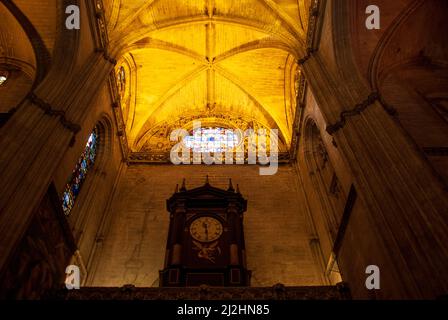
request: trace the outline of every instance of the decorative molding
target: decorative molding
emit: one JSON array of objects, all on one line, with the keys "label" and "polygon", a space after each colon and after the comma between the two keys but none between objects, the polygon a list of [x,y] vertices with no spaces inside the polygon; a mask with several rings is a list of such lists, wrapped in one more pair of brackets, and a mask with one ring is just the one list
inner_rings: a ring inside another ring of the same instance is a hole
[{"label": "decorative molding", "polygon": [[[129,164],[171,164],[170,156],[170,152],[130,152],[128,158]],[[289,163],[290,159],[290,154],[287,152],[278,152],[278,164],[285,164]],[[245,154],[245,158],[244,163],[247,164],[248,160],[247,154]],[[190,158],[191,163],[193,163],[193,154]],[[234,162],[236,158],[234,155]]]},{"label": "decorative molding", "polygon": [[336,132],[344,127],[346,123],[348,117],[352,117],[360,114],[371,105],[372,105],[377,101],[379,101],[379,94],[376,92],[372,92],[368,97],[368,98],[359,104],[356,105],[353,109],[341,112],[339,121],[331,125],[327,126],[326,131],[331,135],[332,135]]},{"label": "decorative molding", "polygon": [[91,15],[91,25],[92,33],[94,37],[96,47],[95,51],[98,52],[103,53],[103,58],[110,63],[115,66],[117,64],[117,60],[114,57],[110,56],[108,49],[109,45],[109,38],[107,30],[107,26],[103,2],[102,0],[95,0],[92,2],[88,1],[88,4]]},{"label": "decorative molding", "polygon": [[51,105],[40,98],[35,94],[35,93],[31,92],[28,95],[28,99],[42,110],[43,110],[46,115],[58,117],[61,124],[75,135],[81,130],[81,126],[67,119],[66,116],[65,111],[59,110],[55,110]]},{"label": "decorative molding", "polygon": [[[295,160],[297,156],[299,142],[302,130],[304,112],[306,105],[307,81],[302,71],[299,80],[299,89],[297,93],[297,104],[294,122],[293,125],[293,132],[291,144],[289,152],[290,152],[290,159]],[[297,62],[299,66],[303,66],[318,50],[316,46],[316,35],[318,34],[321,27],[319,24],[319,14],[323,11],[321,7],[325,6],[325,0],[315,0],[310,8],[310,12],[309,19],[306,42],[307,48],[307,54]]]},{"label": "decorative molding", "polygon": [[139,288],[132,285],[126,285],[122,287],[109,288],[105,287],[87,287],[76,290],[69,290],[63,289],[56,291],[50,292],[44,297],[48,300],[236,300],[234,301],[243,300],[351,300],[349,289],[343,282],[335,286],[316,286],[288,287],[281,284],[277,284],[271,287],[211,287],[203,285],[199,287],[165,288]]},{"label": "decorative molding", "polygon": [[302,130],[302,124],[303,116],[306,104],[304,100],[305,100],[305,96],[307,84],[306,83],[305,77],[301,74],[298,97],[297,98],[297,106],[295,114],[295,118],[293,123],[292,130],[293,131],[291,143],[289,151],[291,160],[295,160],[297,155],[298,147],[301,134]]},{"label": "decorative molding", "polygon": [[110,74],[109,79],[109,90],[112,102],[111,105],[115,120],[115,124],[117,129],[117,135],[118,135],[122,152],[123,157],[127,162],[129,151],[127,137],[125,128],[126,128],[123,115],[121,102],[120,95],[117,88],[117,83],[115,71],[114,69]]},{"label": "decorative molding", "polygon": [[107,48],[109,43],[109,39],[107,29],[104,12],[104,6],[102,0],[95,0],[95,13],[96,29],[97,27],[100,42],[100,46],[103,48]]},{"label": "decorative molding", "polygon": [[109,55],[108,50],[105,48],[99,48],[95,49],[95,52],[102,53],[104,54],[102,55],[104,59],[105,60],[109,62],[114,66],[117,64],[117,60]]},{"label": "decorative molding", "polygon": [[114,66],[117,64],[117,60],[106,54],[103,55],[103,56],[105,60],[109,62]]},{"label": "decorative molding", "polygon": [[310,14],[306,39],[307,50],[306,48],[306,55],[302,58],[298,60],[298,64],[302,66],[304,64],[318,51],[316,44],[316,35],[318,34],[320,26],[319,25],[319,15],[321,11],[319,9],[322,3],[324,5],[322,0],[315,0],[309,10]]},{"label": "decorative molding", "polygon": [[314,49],[310,47],[306,49],[307,53],[307,54],[302,58],[298,60],[298,64],[301,66],[305,64],[309,59],[313,57],[313,54],[317,52],[317,49]]},{"label": "decorative molding", "polygon": [[146,152],[131,152],[129,155],[128,159],[129,163],[133,164],[140,163],[162,164],[166,164],[170,163],[170,154],[167,152],[154,153]]},{"label": "decorative molding", "polygon": [[315,44],[317,37],[316,37],[320,31],[322,24],[319,25],[319,14],[324,12],[325,4],[325,0],[315,0],[309,10],[310,14],[309,17],[308,30],[306,42],[309,48],[311,48],[315,46]]},{"label": "decorative molding", "polygon": [[383,98],[379,92],[378,93],[378,101],[380,102],[384,109],[389,115],[394,116],[398,116],[398,111],[393,107],[386,102]]},{"label": "decorative molding", "polygon": [[117,60],[109,55],[107,51],[108,50],[104,50],[103,57],[106,61],[110,62],[113,66],[116,66],[117,64]]},{"label": "decorative molding", "polygon": [[293,132],[290,149],[290,159],[295,161],[297,154],[300,137],[302,130],[302,123],[304,112],[306,106],[306,102],[305,100],[306,96],[307,82],[302,72],[299,79],[299,89],[297,95],[297,105],[295,115],[295,117],[292,128]]}]

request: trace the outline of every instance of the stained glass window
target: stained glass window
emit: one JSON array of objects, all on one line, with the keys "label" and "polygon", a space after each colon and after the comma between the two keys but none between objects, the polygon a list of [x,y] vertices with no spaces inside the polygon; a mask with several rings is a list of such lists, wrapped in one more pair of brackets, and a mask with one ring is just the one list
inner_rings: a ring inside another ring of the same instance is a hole
[{"label": "stained glass window", "polygon": [[62,207],[65,215],[69,215],[69,214],[73,207],[76,199],[81,189],[83,182],[84,182],[89,170],[94,164],[97,153],[99,138],[98,134],[98,130],[95,128],[89,137],[87,143],[83,152],[79,159],[77,164],[71,175],[69,180],[65,188],[62,198]]},{"label": "stained glass window", "polygon": [[195,152],[224,152],[229,151],[235,149],[238,145],[240,140],[237,134],[232,130],[216,127],[214,128],[211,127],[207,128],[200,128],[193,130],[189,136],[184,137],[184,143],[187,148],[191,149]]}]

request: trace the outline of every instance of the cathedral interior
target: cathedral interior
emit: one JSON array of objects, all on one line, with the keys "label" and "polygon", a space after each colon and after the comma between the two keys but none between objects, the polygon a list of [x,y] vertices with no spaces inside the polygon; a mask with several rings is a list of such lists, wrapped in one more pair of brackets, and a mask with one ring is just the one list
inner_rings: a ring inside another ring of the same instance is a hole
[{"label": "cathedral interior", "polygon": [[[346,0],[0,0],[0,299],[120,299],[131,295],[136,299],[211,298],[284,299],[437,299],[448,296],[448,2],[443,0],[374,0]],[[243,148],[241,162],[208,164],[201,161],[201,154],[235,154],[239,147]],[[173,150],[180,145],[185,150],[199,150],[199,162],[173,163]],[[266,141],[256,144],[246,132],[269,132]],[[250,150],[267,157],[249,161]],[[268,158],[273,174],[261,174]],[[177,129],[185,135],[173,137]]]}]

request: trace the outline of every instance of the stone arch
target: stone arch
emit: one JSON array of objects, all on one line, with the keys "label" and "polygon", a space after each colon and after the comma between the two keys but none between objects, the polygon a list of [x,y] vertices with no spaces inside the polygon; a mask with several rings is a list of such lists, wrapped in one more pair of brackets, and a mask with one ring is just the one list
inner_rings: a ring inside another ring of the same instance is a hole
[{"label": "stone arch", "polygon": [[92,130],[96,129],[99,137],[96,157],[94,165],[90,169],[83,185],[82,189],[69,217],[69,219],[74,229],[83,230],[83,226],[85,218],[86,206],[90,206],[90,202],[88,200],[88,190],[93,190],[98,183],[99,178],[104,174],[112,155],[114,146],[112,141],[113,137],[113,129],[112,122],[109,116],[103,113]]},{"label": "stone arch", "polygon": [[102,114],[100,119],[97,123],[95,127],[98,128],[98,132],[101,138],[99,144],[99,151],[98,149],[96,168],[98,170],[102,170],[107,165],[110,160],[110,157],[113,152],[114,144],[112,140],[113,138],[113,126],[111,118],[108,114]]},{"label": "stone arch", "polygon": [[44,41],[38,31],[33,24],[17,5],[10,1],[5,1],[0,5],[5,7],[20,25],[23,31],[26,35],[28,41],[32,47],[32,51],[35,57],[35,75],[33,84],[32,89],[36,88],[40,82],[44,79],[50,67],[51,61],[51,54]]},{"label": "stone arch", "polygon": [[438,30],[444,30],[448,25],[444,14],[447,10],[441,10],[440,5],[448,9],[448,4],[433,0],[417,1],[408,7],[396,20],[396,24],[380,41],[371,59],[369,70],[371,85],[374,90],[380,93],[381,101],[387,110],[392,110],[395,114],[396,119],[411,141],[427,161],[436,175],[444,184],[448,186],[448,98],[448,57],[445,50],[441,50],[439,43],[446,49],[446,35]]},{"label": "stone arch", "polygon": [[76,202],[71,214],[68,218],[70,227],[76,243],[77,249],[72,259],[72,263],[79,266],[81,270],[81,279],[83,285],[86,282],[90,268],[90,262],[95,251],[95,244],[98,238],[97,234],[105,214],[108,201],[108,194],[113,190],[103,190],[104,180],[110,167],[112,161],[114,150],[114,128],[112,120],[108,114],[102,114],[94,127],[97,130],[99,137],[98,149],[95,163],[88,175],[79,197]]},{"label": "stone arch", "polygon": [[36,57],[36,53],[22,22],[6,7],[0,3],[0,19],[2,23],[0,27],[0,73],[6,76],[7,80],[0,86],[0,112],[3,116],[1,122],[6,121],[11,113],[20,105],[32,88],[35,81],[37,72]]},{"label": "stone arch", "polygon": [[[123,56],[118,62],[115,71],[117,82],[118,90],[118,94],[121,100],[121,105],[123,116],[123,120],[127,128],[128,127],[132,127],[134,122],[136,101],[137,83],[137,66],[134,59],[132,55],[128,53]],[[125,73],[126,81],[124,92],[120,93],[119,86],[119,73],[121,68],[123,68]]]}]

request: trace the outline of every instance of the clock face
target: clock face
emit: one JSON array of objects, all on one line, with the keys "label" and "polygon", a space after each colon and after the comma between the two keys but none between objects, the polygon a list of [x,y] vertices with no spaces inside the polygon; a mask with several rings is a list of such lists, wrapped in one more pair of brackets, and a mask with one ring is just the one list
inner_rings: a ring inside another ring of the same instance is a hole
[{"label": "clock face", "polygon": [[193,238],[198,241],[203,242],[209,242],[213,241],[217,239],[222,235],[223,229],[222,225],[220,221],[214,218],[210,217],[201,217],[196,219],[191,223],[190,228],[190,233]]}]

